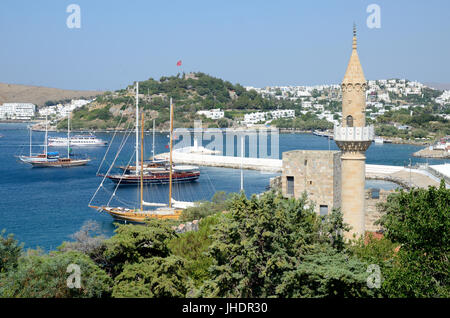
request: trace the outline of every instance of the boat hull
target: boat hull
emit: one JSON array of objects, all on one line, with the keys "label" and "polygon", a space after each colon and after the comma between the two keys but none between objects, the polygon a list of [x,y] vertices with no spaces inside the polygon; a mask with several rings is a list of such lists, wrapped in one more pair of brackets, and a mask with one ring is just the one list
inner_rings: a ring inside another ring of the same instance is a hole
[{"label": "boat hull", "polygon": [[19,160],[25,163],[33,164],[34,163],[42,163],[55,161],[59,160],[56,158],[54,159],[42,157],[36,156],[18,156]]},{"label": "boat hull", "polygon": [[40,168],[46,167],[63,168],[70,167],[81,166],[85,165],[91,161],[88,159],[83,159],[81,160],[60,160],[44,162],[29,162],[33,167]]},{"label": "boat hull", "polygon": [[[126,175],[124,176],[120,175],[112,176],[111,175],[106,177],[116,183],[120,183],[122,185],[139,185],[141,180],[140,181],[140,176],[130,176]],[[175,183],[191,182],[196,181],[200,176],[200,172],[196,173],[186,173],[174,174],[172,177],[172,182]],[[144,176],[142,180],[144,184],[166,184],[170,182],[170,176],[165,174],[164,176],[158,175],[148,175]]]},{"label": "boat hull", "polygon": [[100,212],[105,212],[112,216],[116,220],[125,222],[140,223],[144,223],[152,219],[169,219],[178,220],[182,213],[182,209],[172,209],[173,213],[158,213],[158,210],[152,211],[146,211],[142,212],[128,209],[126,210],[122,208],[107,207],[103,206],[104,207],[89,206]]}]

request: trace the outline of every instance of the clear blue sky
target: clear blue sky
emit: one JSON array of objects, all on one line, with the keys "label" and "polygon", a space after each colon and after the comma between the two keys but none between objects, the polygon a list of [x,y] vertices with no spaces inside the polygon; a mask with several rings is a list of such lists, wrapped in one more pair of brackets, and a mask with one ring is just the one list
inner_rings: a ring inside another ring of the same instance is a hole
[{"label": "clear blue sky", "polygon": [[[45,86],[69,89],[90,89],[113,90],[122,88],[134,81],[174,74],[178,71],[201,71],[237,83],[259,87],[270,85],[305,85],[338,83],[342,80],[351,51],[352,29],[353,22],[357,23],[359,55],[367,79],[404,78],[426,82],[450,83],[450,0],[397,0],[393,1],[331,0],[298,1],[230,0],[223,1],[209,0],[174,1],[116,0],[0,0],[0,82]],[[377,3],[381,9],[381,29],[369,29],[366,25],[367,5]],[[66,7],[73,2],[81,7],[81,29],[68,29]],[[180,59],[184,62],[180,69],[175,66]]]}]

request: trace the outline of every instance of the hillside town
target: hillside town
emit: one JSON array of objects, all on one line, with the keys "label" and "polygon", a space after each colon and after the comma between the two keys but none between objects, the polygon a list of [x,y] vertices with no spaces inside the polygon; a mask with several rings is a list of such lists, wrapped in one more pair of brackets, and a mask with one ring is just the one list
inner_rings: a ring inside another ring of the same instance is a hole
[{"label": "hillside town", "polygon": [[[194,73],[195,77],[187,73],[183,80],[176,77],[150,82],[140,95],[145,108],[152,110],[158,119],[157,124],[162,124],[166,121],[164,103],[167,97],[154,87],[163,83],[188,83],[186,92],[194,92],[188,88],[200,84],[195,94],[179,102],[185,109],[179,109],[186,116],[183,121],[191,121],[190,112],[192,106],[196,108],[195,116],[208,120],[209,127],[246,127],[271,126],[283,129],[296,129],[301,131],[328,130],[325,134],[330,136],[333,126],[338,125],[342,119],[341,105],[342,93],[340,85],[290,86],[276,86],[260,88],[250,86],[244,87],[238,85],[229,87],[230,100],[233,104],[227,104],[219,99],[216,104],[216,95],[206,90],[211,88],[215,82],[226,83],[201,73]],[[439,150],[447,151],[447,142],[442,150],[442,139],[449,135],[450,105],[450,90],[441,91],[418,82],[404,79],[367,80],[366,99],[366,120],[375,126],[377,136],[384,137],[376,140],[383,142],[415,142],[428,145]],[[113,123],[116,115],[124,111],[128,114],[134,113],[130,105],[123,104],[133,98],[120,90],[115,92],[108,92],[94,99],[75,99],[56,102],[47,101],[44,106],[39,107],[31,103],[11,102],[0,105],[0,120],[24,121],[49,119],[51,125],[57,125],[73,111],[73,128],[89,129],[89,126],[83,127],[77,125],[89,123],[86,119],[80,120],[82,114],[90,114],[88,118],[94,120],[100,117]],[[109,129],[111,124],[105,122],[99,129]],[[152,89],[152,94],[147,93]]]},{"label": "hillside town", "polygon": [[79,108],[92,102],[93,100],[78,99],[74,99],[69,102],[65,103],[59,103],[55,105],[50,105],[41,107],[38,109],[36,105],[31,103],[23,103],[19,102],[9,103],[5,103],[0,106],[0,120],[11,120],[28,121],[34,119],[44,118],[46,116],[54,120],[59,120],[66,117],[73,111]]},{"label": "hillside town", "polygon": [[[248,91],[254,90],[265,98],[274,98],[278,100],[287,100],[297,102],[301,108],[300,114],[305,114],[309,112],[313,112],[321,119],[325,119],[334,124],[338,124],[342,115],[337,104],[342,98],[341,89],[339,85],[318,85],[314,86],[274,86],[262,88],[258,88],[250,86],[245,87]],[[412,111],[415,107],[424,108],[425,103],[406,102],[406,100],[415,100],[410,96],[415,96],[417,100],[424,99],[424,89],[432,89],[421,83],[416,81],[409,81],[405,79],[384,79],[382,80],[371,80],[367,81],[366,99],[366,110],[367,118],[373,120],[389,111],[404,110],[408,110]],[[443,107],[450,107],[450,90],[445,90],[437,98],[431,98],[428,102],[433,102]],[[450,114],[442,113],[438,113],[437,115],[449,120]],[[255,114],[250,114],[247,118],[255,118],[262,119],[262,117]],[[254,124],[254,120],[243,122],[245,123]],[[399,129],[408,129],[408,127],[400,126]]]}]

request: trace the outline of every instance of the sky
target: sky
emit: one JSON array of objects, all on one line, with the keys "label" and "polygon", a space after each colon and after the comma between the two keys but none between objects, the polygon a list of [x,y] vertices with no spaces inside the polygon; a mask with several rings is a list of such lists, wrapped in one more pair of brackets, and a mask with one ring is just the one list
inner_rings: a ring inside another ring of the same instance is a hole
[{"label": "sky", "polygon": [[[181,72],[200,71],[244,86],[253,86],[337,84],[342,81],[351,52],[353,22],[358,28],[358,51],[366,79],[405,78],[422,82],[450,83],[450,1],[446,0],[318,0],[310,1],[222,0],[157,1],[147,0],[0,0],[0,82],[53,87],[66,89],[115,90],[123,88],[137,80],[156,79]],[[80,28],[69,28],[66,22],[73,12],[65,12],[70,4],[77,4],[80,9]],[[376,4],[380,9],[380,27],[369,28],[367,20],[374,12],[366,12],[370,4]],[[182,67],[176,67],[177,60],[182,60]]]}]

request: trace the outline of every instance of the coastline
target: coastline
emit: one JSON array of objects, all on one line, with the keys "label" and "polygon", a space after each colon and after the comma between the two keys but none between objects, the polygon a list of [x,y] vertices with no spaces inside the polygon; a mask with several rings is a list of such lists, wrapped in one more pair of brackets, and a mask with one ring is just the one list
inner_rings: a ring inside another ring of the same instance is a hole
[{"label": "coastline", "polygon": [[[393,144],[400,144],[420,146],[428,146],[432,144],[432,141],[426,140],[428,141],[405,140],[397,137],[392,137],[378,136],[383,138]],[[78,133],[114,133],[115,131],[120,132],[126,132],[126,129],[119,129],[112,128],[108,129],[81,129],[83,130],[75,129],[71,132]],[[294,128],[279,128],[279,134],[313,134],[314,130],[302,130]],[[0,123],[13,124],[23,123],[38,124],[42,121],[39,120],[0,120]],[[436,156],[438,157],[418,155],[415,157],[429,158],[446,159],[450,158],[450,157],[444,157]],[[243,127],[241,128],[220,128],[223,129],[231,129],[231,131],[244,131],[249,128]],[[59,130],[54,127],[49,127],[48,130],[50,132],[65,132],[65,130]],[[170,129],[156,129],[155,132],[160,133],[168,133]],[[42,127],[38,127],[36,128],[32,128],[32,130],[37,132],[46,130]],[[146,130],[145,133],[151,133],[153,130]]]},{"label": "coastline", "polygon": [[425,148],[413,153],[414,158],[415,157],[424,158],[443,159],[450,159],[450,153],[446,151],[442,150],[431,150],[427,148]]}]

